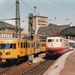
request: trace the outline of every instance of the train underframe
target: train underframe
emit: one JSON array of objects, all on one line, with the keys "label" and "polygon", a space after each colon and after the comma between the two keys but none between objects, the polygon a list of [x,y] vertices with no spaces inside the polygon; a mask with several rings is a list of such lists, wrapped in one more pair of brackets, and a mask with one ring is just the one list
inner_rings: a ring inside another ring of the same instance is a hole
[{"label": "train underframe", "polygon": [[62,53],[63,49],[61,47],[60,49],[54,48],[55,49],[51,48],[50,50],[50,48],[46,50],[46,55],[47,59],[49,57],[59,57]]},{"label": "train underframe", "polygon": [[57,56],[58,58],[61,54],[57,51],[54,51],[48,50],[46,52],[46,57],[53,56]]},{"label": "train underframe", "polygon": [[4,59],[0,58],[0,64],[2,65],[6,64],[11,65],[16,64],[17,65],[22,62],[25,61],[29,60],[28,59],[28,56],[22,56],[24,57],[12,58],[2,58]]},{"label": "train underframe", "polygon": [[70,50],[68,49],[70,48],[55,48],[53,49],[52,47],[51,49],[47,49],[46,52],[46,57],[53,56],[58,57],[64,53]]}]

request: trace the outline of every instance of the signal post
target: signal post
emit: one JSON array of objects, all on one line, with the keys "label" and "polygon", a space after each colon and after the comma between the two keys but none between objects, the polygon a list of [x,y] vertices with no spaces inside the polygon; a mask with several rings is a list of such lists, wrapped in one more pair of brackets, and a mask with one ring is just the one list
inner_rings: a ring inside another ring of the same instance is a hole
[{"label": "signal post", "polygon": [[32,29],[33,21],[33,13],[29,13],[28,20],[29,18],[29,29],[28,30],[30,34],[30,55],[28,57],[29,60],[29,64],[31,64],[33,60],[33,59],[32,56],[33,58],[32,51],[32,45],[33,35],[31,34],[34,34],[34,30]]}]

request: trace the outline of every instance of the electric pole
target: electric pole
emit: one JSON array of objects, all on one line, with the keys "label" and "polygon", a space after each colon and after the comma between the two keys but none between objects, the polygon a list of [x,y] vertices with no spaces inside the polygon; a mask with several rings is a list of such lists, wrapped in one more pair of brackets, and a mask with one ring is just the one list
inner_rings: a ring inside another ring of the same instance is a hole
[{"label": "electric pole", "polygon": [[21,38],[21,34],[20,25],[20,11],[19,4],[19,0],[16,0],[16,30],[15,28],[16,34],[16,38]]}]

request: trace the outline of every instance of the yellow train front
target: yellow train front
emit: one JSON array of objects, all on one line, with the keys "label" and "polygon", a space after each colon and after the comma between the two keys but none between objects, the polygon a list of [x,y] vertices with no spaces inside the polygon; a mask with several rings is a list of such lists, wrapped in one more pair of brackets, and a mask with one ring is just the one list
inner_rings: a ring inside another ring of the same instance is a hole
[{"label": "yellow train front", "polygon": [[5,39],[0,39],[0,63],[14,62],[15,61],[16,62],[22,59],[24,59],[24,58],[27,54],[26,47],[27,49],[26,45],[27,47],[27,41],[25,40],[14,38],[3,38]]}]

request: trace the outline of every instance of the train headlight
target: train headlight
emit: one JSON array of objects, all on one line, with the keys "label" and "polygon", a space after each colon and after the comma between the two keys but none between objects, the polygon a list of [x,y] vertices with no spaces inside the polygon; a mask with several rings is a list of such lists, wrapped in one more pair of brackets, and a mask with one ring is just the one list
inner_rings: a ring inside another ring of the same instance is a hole
[{"label": "train headlight", "polygon": [[2,55],[1,51],[0,54],[1,55]]},{"label": "train headlight", "polygon": [[11,53],[10,52],[6,52],[6,55],[10,55]]}]

